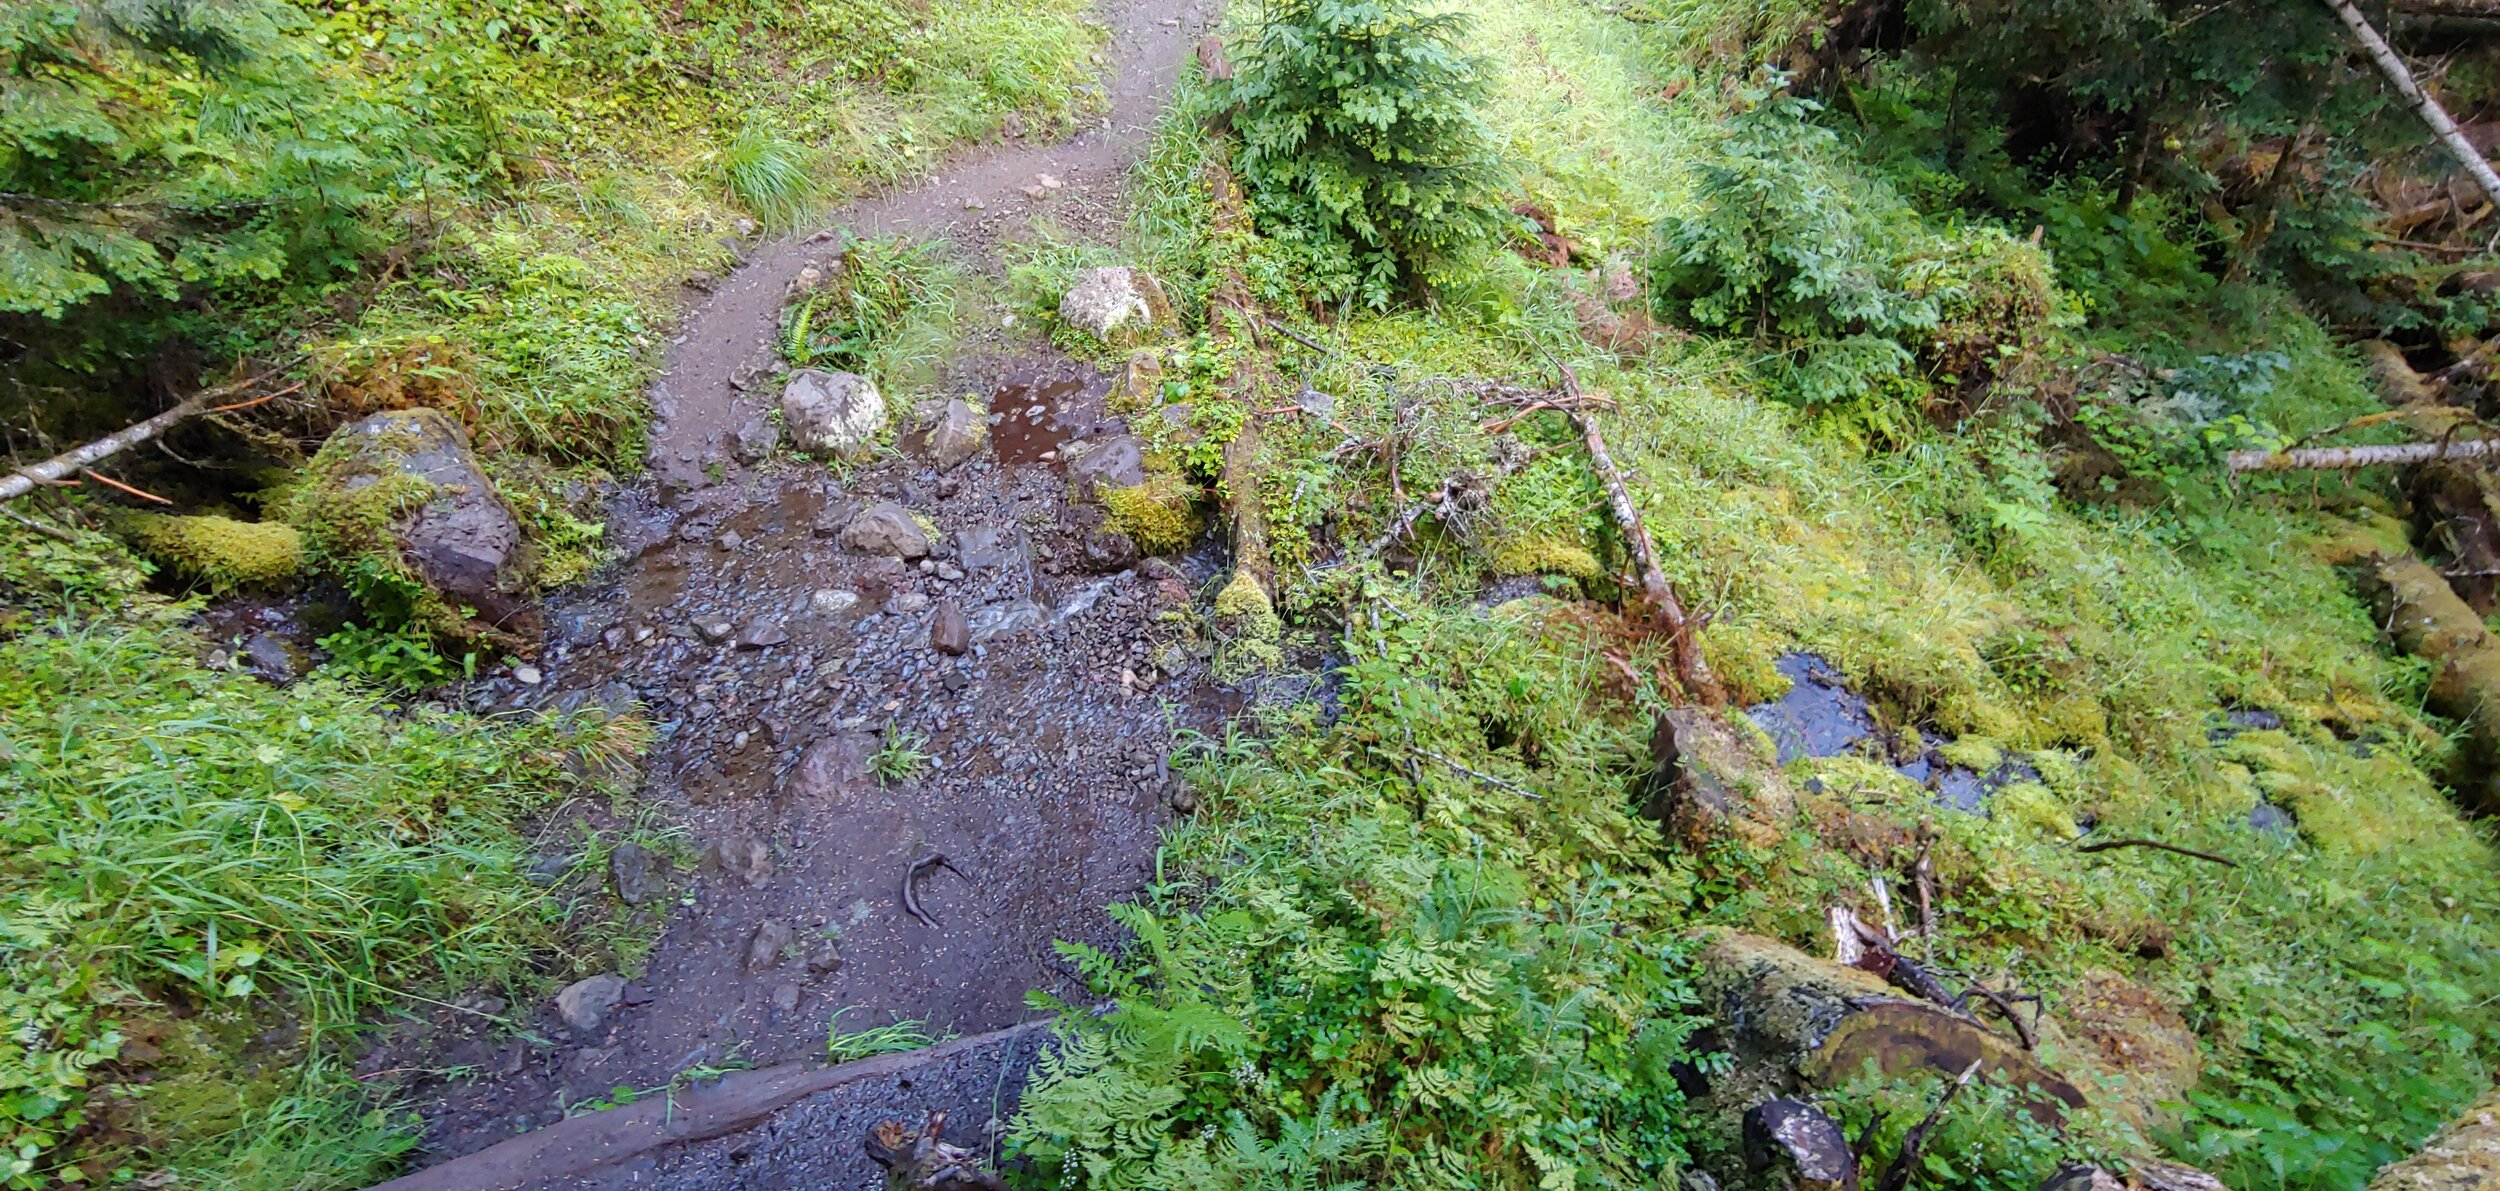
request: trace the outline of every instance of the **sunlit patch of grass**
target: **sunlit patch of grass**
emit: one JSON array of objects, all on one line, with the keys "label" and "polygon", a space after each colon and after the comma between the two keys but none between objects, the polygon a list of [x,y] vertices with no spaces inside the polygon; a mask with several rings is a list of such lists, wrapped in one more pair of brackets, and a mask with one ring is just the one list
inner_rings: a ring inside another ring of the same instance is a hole
[{"label": "sunlit patch of grass", "polygon": [[810,209],[818,189],[804,148],[780,136],[759,120],[751,119],[719,149],[713,168],[729,196],[767,228],[780,229],[793,225]]}]

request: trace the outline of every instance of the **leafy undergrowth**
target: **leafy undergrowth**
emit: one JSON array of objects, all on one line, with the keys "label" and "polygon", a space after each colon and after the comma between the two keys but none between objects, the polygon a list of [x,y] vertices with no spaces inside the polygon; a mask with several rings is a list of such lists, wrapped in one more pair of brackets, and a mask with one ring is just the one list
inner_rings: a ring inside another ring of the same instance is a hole
[{"label": "leafy undergrowth", "polygon": [[[2378,406],[2356,364],[2282,291],[2235,280],[2200,320],[2129,321],[2098,270],[2077,281],[2007,228],[1918,207],[1909,189],[1840,142],[1767,158],[1740,126],[1781,90],[1705,44],[1716,26],[1691,14],[1641,27],[1589,8],[1475,0],[1473,47],[1496,58],[1501,83],[1484,109],[1531,201],[1582,243],[1587,269],[1541,269],[1506,251],[1471,260],[1426,308],[1341,316],[1308,331],[1332,351],[1277,340],[1271,408],[1304,384],[1336,398],[1327,416],[1263,418],[1261,493],[1291,639],[1343,650],[1337,711],[1270,716],[1255,743],[1210,743],[1196,771],[1207,810],[1168,840],[1163,883],[1121,915],[1140,938],[1131,960],[1079,956],[1117,1012],[1069,1019],[1070,1047],[1027,1096],[1014,1136],[1041,1176],[1112,1188],[1221,1185],[1648,1186],[1731,1140],[1681,1115],[1665,1062],[1694,1054],[1686,943],[1695,927],[1724,923],[1825,951],[1827,905],[1868,903],[1870,877],[1900,882],[1923,826],[1937,834],[1939,963],[2059,998],[2114,973],[2176,1011],[2197,1039],[2202,1075],[2116,1140],[2015,1130],[1975,1094],[1941,1133],[1930,1165],[1965,1186],[2034,1187],[2058,1161],[2123,1148],[2164,1151],[2244,1187],[2357,1187],[2491,1084],[2500,1026],[2487,997],[2500,947],[2500,854],[2443,792],[2451,728],[2424,711],[2425,669],[2386,652],[2376,618],[2314,545],[2375,499],[2361,486],[2214,482],[2220,448],[2298,437]],[[1893,727],[1968,756],[2017,753],[2040,773],[1977,816],[1951,811],[1871,757],[1801,763],[1826,809],[1699,853],[1665,848],[1631,809],[1651,716],[1669,701],[1658,649],[1580,604],[1476,604],[1494,575],[1543,575],[1547,589],[1611,600],[1622,554],[1573,427],[1550,411],[1512,420],[1501,381],[1543,389],[1558,358],[1611,407],[1596,417],[1682,592],[1710,618],[1704,647],[1744,703],[1779,696],[1778,655],[1804,649],[1833,659]],[[1209,134],[1175,120],[1145,163],[1136,244],[1196,311],[1219,268],[1236,265],[1275,309],[1301,309],[1290,254],[1256,237],[1212,238],[1198,175]],[[2056,409],[2077,399],[2166,430],[2133,442],[2127,475],[2158,498],[2128,502],[2066,474]],[[1160,397],[1202,428],[1247,416],[1196,343],[1162,352]],[[1674,287],[1678,260],[1762,310],[1795,301],[1794,317],[1733,325]],[[1844,1117],[1891,1110],[1894,1142],[1933,1087],[1856,1083],[1833,1095]],[[2232,856],[2238,868],[2143,849],[2084,855],[2071,846],[2082,824]],[[2053,390],[2090,344],[2138,349],[2159,366]],[[1372,553],[1408,505],[1456,490],[1413,543]],[[1615,253],[1652,261],[1653,302],[1608,280]],[[1873,337],[1872,364],[1800,373],[1849,336]],[[1782,225],[1783,185],[1843,208]],[[2261,799],[2296,816],[2292,837],[2247,825]],[[2281,726],[2217,732],[2234,709],[2269,711]],[[1833,297],[1888,303],[1880,319],[1814,308]],[[1698,236],[1714,219],[1760,235],[1752,245]],[[1722,206],[1735,193],[1773,205],[1749,216]],[[2012,397],[1934,418],[1989,388]]]},{"label": "leafy undergrowth", "polygon": [[138,593],[139,569],[101,537],[73,546],[23,535],[0,548],[0,589],[11,609],[0,649],[0,1009],[11,1045],[0,1053],[0,1186],[29,1187],[153,1178],[201,1188],[357,1187],[386,1175],[416,1139],[408,1121],[388,1110],[386,1085],[360,1085],[346,1069],[358,1033],[387,1016],[481,989],[502,989],[528,1004],[552,976],[548,960],[589,941],[566,927],[560,904],[526,879],[520,821],[566,797],[617,794],[648,734],[635,719],[594,713],[503,721],[392,704],[357,686],[318,676],[281,690],[248,675],[202,665],[203,645],[178,626],[185,609]]}]

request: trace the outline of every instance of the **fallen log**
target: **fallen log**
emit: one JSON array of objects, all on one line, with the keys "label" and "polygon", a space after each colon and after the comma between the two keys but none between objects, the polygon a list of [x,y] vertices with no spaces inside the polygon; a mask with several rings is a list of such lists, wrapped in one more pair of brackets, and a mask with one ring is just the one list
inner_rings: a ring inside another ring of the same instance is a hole
[{"label": "fallen log", "polygon": [[2365,583],[2379,603],[2390,633],[2400,647],[2434,664],[2435,670],[2428,697],[2432,709],[2458,721],[2467,731],[2452,783],[2470,810],[2485,814],[2500,813],[2500,643],[2486,627],[2483,619],[2451,587],[2447,577],[2414,556],[2379,554],[2363,560]]},{"label": "fallen log", "polygon": [[2464,439],[2446,442],[2297,449],[2277,452],[2258,450],[2235,451],[2226,456],[2231,472],[2299,470],[2347,470],[2375,466],[2414,464],[2438,460],[2481,458],[2500,452],[2500,439]]},{"label": "fallen log", "polygon": [[[1273,638],[1281,629],[1275,609],[1276,586],[1257,468],[1260,442],[1256,417],[1245,417],[1238,431],[1223,449],[1220,475],[1223,509],[1229,524],[1234,570],[1215,602],[1219,623],[1230,634]],[[1246,281],[1235,266],[1224,267],[1206,303],[1206,330],[1219,349],[1237,343],[1253,332],[1260,319]],[[1247,219],[1237,182],[1220,147],[1213,153],[1207,166],[1216,233],[1220,236],[1246,228]],[[1242,350],[1226,385],[1232,396],[1254,407],[1253,351]]]}]

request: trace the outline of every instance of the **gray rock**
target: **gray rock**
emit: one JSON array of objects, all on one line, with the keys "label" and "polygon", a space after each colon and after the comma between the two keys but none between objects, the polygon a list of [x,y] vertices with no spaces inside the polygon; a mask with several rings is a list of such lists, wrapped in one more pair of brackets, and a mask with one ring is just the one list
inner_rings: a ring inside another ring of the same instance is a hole
[{"label": "gray rock", "polygon": [[1131,487],[1145,482],[1146,477],[1142,443],[1133,435],[1120,435],[1081,444],[1070,444],[1067,475],[1080,495],[1090,495],[1103,489]]},{"label": "gray rock", "polygon": [[795,1011],[801,999],[803,992],[799,984],[793,981],[783,981],[775,986],[770,996],[770,1003],[775,1011],[782,1014],[788,1014]]},{"label": "gray rock", "polygon": [[810,596],[810,611],[820,616],[837,616],[859,603],[860,597],[854,592],[836,589],[819,589]]},{"label": "gray rock", "polygon": [[619,975],[603,974],[579,981],[566,987],[555,996],[554,1003],[559,1016],[568,1027],[580,1034],[589,1034],[599,1030],[624,997],[627,982]]},{"label": "gray rock", "polygon": [[953,599],[939,602],[931,622],[931,646],[939,652],[952,656],[959,656],[968,652],[971,647],[970,626],[960,606]]},{"label": "gray rock", "polygon": [[786,644],[790,637],[780,620],[760,617],[751,620],[739,635],[738,644],[742,647],[752,649],[763,649]]},{"label": "gray rock", "polygon": [[964,566],[975,570],[1024,565],[1027,560],[1017,532],[1011,528],[983,526],[965,530],[958,537],[959,558]]},{"label": "gray rock", "polygon": [[1747,1168],[1770,1185],[1788,1188],[1792,1191],[1857,1191],[1859,1186],[1858,1163],[1840,1126],[1815,1106],[1800,1100],[1778,1097],[1751,1108],[1743,1118],[1743,1137]]},{"label": "gray rock", "polygon": [[780,445],[781,432],[771,419],[760,413],[750,417],[739,426],[734,435],[733,446],[735,456],[741,463],[752,464],[768,459]]},{"label": "gray rock", "polygon": [[847,548],[858,552],[904,559],[926,558],[930,551],[930,542],[918,524],[901,505],[888,500],[857,514],[842,531],[841,542]]},{"label": "gray rock", "polygon": [[821,802],[873,792],[877,785],[873,762],[880,745],[874,734],[861,730],[847,730],[816,740],[804,750],[790,772],[783,791],[791,799]]},{"label": "gray rock", "polygon": [[1030,599],[986,606],[970,615],[969,620],[972,642],[977,644],[1036,628],[1048,620],[1048,612]]},{"label": "gray rock", "polygon": [[1130,345],[1154,334],[1172,321],[1172,308],[1160,284],[1145,270],[1127,267],[1107,267],[1086,271],[1063,296],[1058,311],[1061,321],[1109,345]]},{"label": "gray rock", "polygon": [[1081,554],[1083,564],[1090,572],[1105,573],[1126,569],[1138,561],[1139,549],[1131,538],[1115,530],[1099,529],[1088,534],[1083,542]]},{"label": "gray rock", "polygon": [[618,899],[628,905],[641,905],[650,898],[654,884],[653,873],[658,857],[639,844],[628,842],[615,847],[609,854],[609,869],[612,885]]},{"label": "gray rock", "polygon": [[711,849],[711,861],[724,872],[735,877],[750,887],[759,887],[772,877],[773,865],[769,850],[763,841],[747,835],[732,835],[715,842]]},{"label": "gray rock", "polygon": [[959,397],[947,402],[940,416],[930,429],[927,438],[927,452],[940,469],[953,469],[978,453],[986,440],[987,425],[985,416]]},{"label": "gray rock", "polygon": [[311,498],[322,501],[342,500],[377,484],[409,478],[420,481],[428,495],[422,504],[397,518],[390,528],[398,553],[424,584],[452,604],[473,609],[484,627],[530,636],[535,634],[530,572],[520,524],[477,463],[462,426],[438,410],[421,408],[377,414],[337,430],[323,447],[313,471],[323,479]]},{"label": "gray rock", "polygon": [[256,633],[242,647],[241,656],[248,668],[261,677],[275,684],[284,685],[295,680],[301,672],[300,651],[284,640],[268,633]]},{"label": "gray rock", "polygon": [[915,590],[907,590],[895,594],[886,605],[886,610],[900,616],[915,616],[929,608],[933,598],[926,593]]},{"label": "gray rock", "polygon": [[844,961],[837,944],[831,941],[824,941],[810,950],[805,960],[805,967],[810,977],[821,977],[839,971],[843,965]]},{"label": "gray rock", "polygon": [[781,394],[780,405],[788,432],[795,445],[802,450],[846,457],[865,455],[888,420],[885,403],[872,382],[856,374],[803,369],[791,374]]},{"label": "gray rock", "polygon": [[702,639],[709,643],[718,644],[728,641],[736,632],[736,625],[727,619],[714,617],[703,617],[695,620],[693,626]]},{"label": "gray rock", "polygon": [[760,972],[776,967],[781,957],[781,952],[792,940],[792,929],[780,919],[767,918],[758,925],[748,942],[744,958],[744,967],[751,972]]}]

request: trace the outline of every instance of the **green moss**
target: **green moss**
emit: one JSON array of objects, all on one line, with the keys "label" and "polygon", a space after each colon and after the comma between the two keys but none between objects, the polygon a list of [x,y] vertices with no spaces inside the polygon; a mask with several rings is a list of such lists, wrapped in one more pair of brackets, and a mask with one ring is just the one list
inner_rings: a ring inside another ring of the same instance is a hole
[{"label": "green moss", "polygon": [[1787,647],[1779,637],[1758,627],[1714,621],[1703,628],[1700,638],[1703,655],[1729,692],[1732,699],[1741,706],[1773,701],[1785,695],[1793,684],[1777,668],[1777,660]]},{"label": "green moss", "polygon": [[1237,569],[1233,577],[1215,598],[1214,609],[1219,621],[1236,635],[1271,640],[1281,633],[1282,622],[1267,591],[1247,569]]},{"label": "green moss", "polygon": [[1167,555],[1185,550],[1204,528],[1190,486],[1176,474],[1151,473],[1146,482],[1135,486],[1104,490],[1100,496],[1113,528],[1129,536],[1146,555]]},{"label": "green moss", "polygon": [[1964,737],[1942,745],[1938,751],[1947,763],[1969,769],[1983,774],[1994,770],[2004,763],[2004,753],[1997,744],[1983,737]]},{"label": "green moss", "polygon": [[1500,534],[1482,550],[1486,563],[1496,574],[1511,576],[1563,575],[1584,581],[1596,581],[1606,577],[1605,568],[1594,552],[1581,541],[1547,534]]},{"label": "green moss", "polygon": [[1999,790],[1989,799],[1989,810],[1992,817],[2017,827],[2032,830],[2061,839],[2073,839],[2082,833],[2068,810],[2048,787],[2036,782],[2016,782]]},{"label": "green moss", "polygon": [[300,574],[304,566],[304,542],[296,528],[280,522],[245,522],[221,516],[189,516],[137,514],[127,519],[126,532],[145,555],[220,592],[248,586],[268,586],[286,583]]}]

